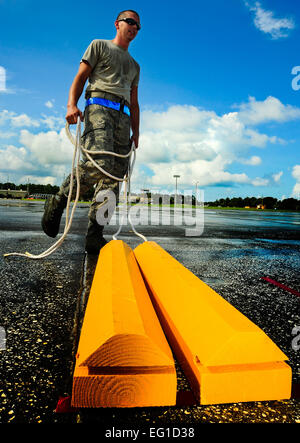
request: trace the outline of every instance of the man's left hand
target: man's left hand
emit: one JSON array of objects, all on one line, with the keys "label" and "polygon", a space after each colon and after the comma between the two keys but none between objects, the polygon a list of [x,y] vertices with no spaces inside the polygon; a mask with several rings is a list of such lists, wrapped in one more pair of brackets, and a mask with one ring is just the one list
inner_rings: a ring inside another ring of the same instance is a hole
[{"label": "man's left hand", "polygon": [[139,140],[139,134],[133,134],[131,137],[131,145],[133,141],[134,143],[136,148],[138,148]]}]

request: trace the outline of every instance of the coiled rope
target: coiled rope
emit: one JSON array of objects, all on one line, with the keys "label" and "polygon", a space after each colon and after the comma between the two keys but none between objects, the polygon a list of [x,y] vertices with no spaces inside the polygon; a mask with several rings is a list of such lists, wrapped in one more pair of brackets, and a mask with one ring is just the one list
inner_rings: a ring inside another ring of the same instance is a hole
[{"label": "coiled rope", "polygon": [[[33,259],[41,259],[47,257],[58,249],[65,239],[71,227],[76,207],[79,199],[80,193],[79,165],[80,159],[80,154],[84,153],[94,166],[105,175],[120,182],[124,182],[124,213],[118,231],[112,236],[113,240],[117,240],[117,237],[121,231],[126,215],[134,233],[145,241],[147,241],[147,238],[141,234],[137,232],[131,220],[128,208],[128,198],[130,202],[131,189],[130,188],[130,181],[136,157],[136,148],[133,141],[129,153],[123,155],[110,151],[93,151],[83,148],[81,141],[81,120],[78,116],[75,139],[72,135],[69,128],[69,124],[67,122],[65,128],[67,136],[74,146],[74,151],[72,161],[72,167],[70,177],[70,182],[69,191],[66,209],[66,218],[64,230],[62,236],[49,248],[40,254],[36,255],[29,253],[30,252],[20,253],[16,252],[4,254],[4,257],[11,256],[21,256]],[[124,178],[114,176],[106,171],[97,164],[91,156],[90,154],[102,154],[125,158],[129,157],[129,163],[127,172]],[[70,213],[71,196],[72,196],[74,184],[74,171],[75,169],[76,181],[76,195],[72,209],[71,214]]]}]

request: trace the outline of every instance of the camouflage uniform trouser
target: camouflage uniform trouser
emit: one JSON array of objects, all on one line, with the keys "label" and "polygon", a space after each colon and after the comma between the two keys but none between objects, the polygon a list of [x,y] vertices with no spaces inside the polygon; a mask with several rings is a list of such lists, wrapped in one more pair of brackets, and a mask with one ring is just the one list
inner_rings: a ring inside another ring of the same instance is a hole
[{"label": "camouflage uniform trouser", "polygon": [[[109,108],[98,105],[91,105],[85,108],[84,117],[85,126],[81,141],[84,148],[93,151],[112,151],[118,154],[127,154],[130,149],[130,117],[122,112]],[[115,195],[117,205],[119,197],[120,182],[109,177],[100,171],[83,154],[83,158],[80,162],[79,168],[80,186],[80,194],[84,194],[95,186],[94,194],[89,212],[89,218],[92,223],[97,220],[96,215],[98,210],[106,201],[96,202],[97,195],[103,191],[111,190]],[[103,169],[116,177],[123,178],[127,171],[128,167],[129,157],[125,158],[102,154],[90,154],[94,161]],[[70,174],[61,185],[58,195],[64,195],[68,197],[70,181]],[[75,199],[76,193],[76,177],[74,177],[74,184],[73,188],[72,199]],[[113,99],[106,93],[104,98]]]}]

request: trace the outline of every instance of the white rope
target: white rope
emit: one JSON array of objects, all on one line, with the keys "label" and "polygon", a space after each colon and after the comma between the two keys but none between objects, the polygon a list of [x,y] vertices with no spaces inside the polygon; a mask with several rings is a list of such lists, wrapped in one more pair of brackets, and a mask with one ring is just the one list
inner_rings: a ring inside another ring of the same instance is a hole
[{"label": "white rope", "polygon": [[[128,202],[127,194],[128,194],[130,199],[130,180],[136,156],[136,149],[133,141],[129,153],[124,155],[109,151],[93,151],[85,149],[81,144],[81,122],[80,117],[78,117],[76,129],[76,135],[74,139],[69,129],[69,125],[67,122],[65,129],[68,137],[74,146],[74,152],[72,162],[72,168],[70,178],[69,192],[67,202],[65,227],[62,236],[48,249],[41,254],[35,255],[28,252],[22,253],[16,253],[18,252],[4,254],[4,257],[11,256],[21,256],[33,259],[41,259],[47,257],[58,249],[65,239],[71,227],[75,210],[79,199],[80,193],[79,163],[81,152],[85,154],[95,167],[108,177],[121,182],[125,182],[124,192],[125,196],[124,203],[126,210],[119,228],[117,232],[112,236],[115,241],[121,230],[126,213],[128,213],[128,219],[135,234],[140,237],[145,241],[147,241],[146,237],[136,231],[131,221],[129,213],[127,210]],[[98,165],[90,155],[91,154],[102,154],[125,158],[129,157],[129,165],[127,173],[124,178],[116,177],[107,172]],[[76,195],[70,217],[69,216],[72,192],[73,192],[74,178],[74,170],[75,168],[77,186]],[[127,183],[129,184],[129,193],[127,193]],[[131,157],[133,153],[133,160],[131,164]]]},{"label": "white rope", "polygon": [[[117,240],[117,236],[118,236],[123,226],[126,215],[134,233],[145,241],[147,241],[147,238],[141,234],[137,232],[131,220],[129,211],[128,210],[128,199],[130,204],[131,193],[131,189],[130,186],[131,182],[130,180],[132,173],[136,157],[135,152],[135,146],[134,149],[134,157],[132,163],[131,162],[131,158],[130,158],[128,166],[127,177],[124,184],[124,213],[118,231],[112,236],[114,240]],[[128,186],[128,190],[127,192],[127,188]],[[133,144],[134,146],[134,141]]]}]

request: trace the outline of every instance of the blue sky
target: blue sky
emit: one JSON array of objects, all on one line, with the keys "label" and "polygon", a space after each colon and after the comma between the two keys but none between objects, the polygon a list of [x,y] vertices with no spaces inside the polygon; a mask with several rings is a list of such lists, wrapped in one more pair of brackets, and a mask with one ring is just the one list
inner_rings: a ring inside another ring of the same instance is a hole
[{"label": "blue sky", "polygon": [[[114,20],[119,11],[127,8],[136,10],[140,13],[142,29],[128,50],[141,66],[139,97],[141,112],[141,136],[133,177],[132,189],[137,191],[146,187],[158,192],[173,192],[175,187],[174,174],[179,174],[178,187],[181,191],[193,190],[197,181],[199,189],[203,189],[205,201],[222,197],[247,196],[300,197],[300,76],[300,27],[300,3],[294,0],[262,0],[258,2],[242,0],[186,1],[184,10],[180,1],[125,2],[117,1],[112,3],[90,0],[86,2],[53,0],[47,4],[36,0],[0,0],[0,183],[5,181],[60,184],[70,170],[73,148],[65,135],[64,122],[68,92],[82,55],[91,41],[96,38],[112,39],[115,35]],[[83,107],[83,99],[78,103]]]}]

